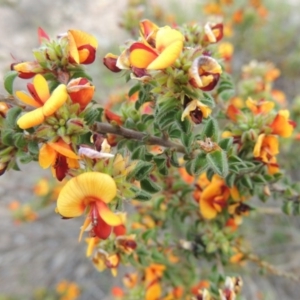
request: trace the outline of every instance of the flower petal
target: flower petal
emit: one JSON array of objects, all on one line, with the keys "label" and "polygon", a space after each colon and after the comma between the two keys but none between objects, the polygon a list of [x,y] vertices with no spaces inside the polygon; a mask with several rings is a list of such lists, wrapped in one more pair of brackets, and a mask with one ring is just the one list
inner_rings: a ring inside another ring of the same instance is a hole
[{"label": "flower petal", "polygon": [[122,225],[124,222],[122,216],[114,213],[109,209],[106,203],[99,201],[96,202],[96,203],[100,217],[104,220],[104,222],[111,226],[115,226]]},{"label": "flower petal", "polygon": [[43,112],[46,117],[47,117],[53,114],[67,101],[68,97],[68,95],[66,85],[62,84],[60,84],[53,92],[51,96],[46,102],[43,107]]},{"label": "flower petal", "polygon": [[60,139],[56,142],[48,142],[48,145],[56,151],[66,157],[74,159],[79,159],[79,156],[76,155],[69,144],[65,143],[62,139]]},{"label": "flower petal", "polygon": [[101,173],[97,172],[86,172],[75,177],[68,181],[61,191],[58,198],[57,202],[57,206],[58,212],[62,215],[66,217],[75,217],[81,215],[84,211],[85,207],[92,201],[96,201],[108,203],[115,197],[117,191],[116,184],[112,177],[106,174]]},{"label": "flower petal", "polygon": [[36,93],[37,93],[40,100],[44,103],[49,99],[50,95],[48,84],[46,80],[42,75],[38,74],[34,77],[33,82],[33,84],[35,88]]},{"label": "flower petal", "polygon": [[129,49],[130,53],[129,59],[132,66],[139,68],[147,68],[148,65],[154,60],[158,57],[158,55],[155,51],[155,50],[148,46],[142,43],[137,42],[137,43],[132,44]]},{"label": "flower petal", "polygon": [[54,164],[56,159],[57,154],[55,150],[49,145],[46,143],[44,144],[43,144],[39,151],[39,162],[40,166],[44,169],[49,167],[49,166]]},{"label": "flower petal", "polygon": [[155,70],[164,69],[172,65],[176,60],[179,56],[182,50],[183,45],[183,41],[177,40],[170,45],[166,48],[164,50],[158,57],[158,58],[153,61],[147,68],[147,69],[151,70]]},{"label": "flower petal", "polygon": [[42,105],[32,97],[30,96],[26,93],[22,91],[16,91],[16,93],[15,93],[18,98],[24,103],[31,106],[35,107],[39,107]]},{"label": "flower petal", "polygon": [[69,30],[68,33],[70,33],[72,36],[78,48],[83,45],[90,45],[94,48],[96,48],[98,47],[98,43],[96,38],[93,36],[85,32],[78,30]]},{"label": "flower petal", "polygon": [[40,107],[23,115],[19,118],[17,122],[18,126],[22,129],[26,129],[39,125],[44,122],[45,117],[44,116],[42,107]]}]

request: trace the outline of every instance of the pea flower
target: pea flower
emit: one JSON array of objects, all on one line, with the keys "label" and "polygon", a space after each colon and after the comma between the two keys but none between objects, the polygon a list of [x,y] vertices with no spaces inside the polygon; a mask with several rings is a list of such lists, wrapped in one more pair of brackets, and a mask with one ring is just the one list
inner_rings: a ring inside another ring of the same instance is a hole
[{"label": "pea flower", "polygon": [[260,134],[258,137],[257,141],[253,150],[253,156],[262,160],[263,162],[268,163],[273,157],[279,153],[279,149],[278,140],[277,136],[273,135]]},{"label": "pea flower", "polygon": [[53,115],[68,99],[68,95],[66,87],[64,84],[61,84],[50,94],[49,88],[46,79],[42,75],[38,74],[33,78],[33,83],[28,83],[27,86],[30,95],[22,91],[17,91],[16,96],[24,103],[31,106],[36,107],[34,110],[26,113],[18,119],[17,123],[19,127],[23,129],[27,129],[43,123],[46,117]]},{"label": "pea flower", "polygon": [[117,268],[120,262],[120,256],[117,254],[109,254],[105,251],[101,249],[99,249],[94,256],[92,260],[93,263],[97,270],[101,272],[105,270],[107,268],[111,269],[112,275],[115,276],[117,275]]},{"label": "pea flower", "polygon": [[246,105],[255,115],[260,114],[266,114],[271,111],[274,107],[275,106],[274,102],[262,100],[256,101],[249,97],[246,101]]},{"label": "pea flower", "polygon": [[47,168],[51,166],[53,175],[60,181],[64,179],[67,173],[70,168],[79,168],[78,158],[80,158],[76,154],[72,149],[70,145],[66,143],[61,139],[57,140],[59,141],[53,142],[48,142],[42,145],[39,152],[39,163],[42,168]]},{"label": "pea flower", "polygon": [[153,40],[153,46],[146,42],[136,42],[131,45],[129,49],[129,59],[131,66],[142,69],[155,70],[165,69],[173,64],[182,52],[184,39],[183,35],[178,31],[169,27],[170,26],[166,26],[158,29],[156,33],[155,40]]},{"label": "pea flower", "polygon": [[67,88],[68,93],[73,103],[77,103],[80,105],[80,109],[83,110],[90,102],[93,99],[95,88],[88,79],[79,77],[81,78],[77,78],[73,79],[68,83]]},{"label": "pea flower", "polygon": [[221,23],[216,24],[212,24],[208,22],[204,27],[205,35],[205,40],[209,42],[210,43],[216,43],[222,39],[223,35],[223,24]]},{"label": "pea flower", "polygon": [[231,197],[235,200],[238,196],[238,192],[236,187],[230,188],[226,185],[223,179],[216,175],[215,174],[210,184],[206,186],[200,196],[199,203],[200,212],[205,219],[211,219],[215,218],[217,214],[221,212],[224,207],[226,206],[229,199]]},{"label": "pea flower", "polygon": [[69,46],[69,60],[71,63],[82,64],[90,64],[94,62],[96,55],[96,50],[98,46],[98,42],[97,42],[96,38],[89,34],[78,30],[69,30],[67,34],[68,38]]},{"label": "pea flower", "polygon": [[209,91],[213,89],[216,85],[222,72],[222,68],[216,60],[210,56],[202,55],[194,60],[190,69],[189,70],[189,74],[190,82],[195,88],[199,88],[204,91]]},{"label": "pea flower", "polygon": [[81,240],[82,235],[85,230],[90,230],[90,236],[95,236],[101,239],[107,239],[113,230],[113,227],[121,225],[124,223],[125,214],[115,214],[109,209],[108,204],[115,198],[117,190],[116,184],[112,177],[106,174],[98,172],[86,172],[75,177],[68,181],[62,189],[57,200],[57,212],[64,217],[69,218],[81,216],[86,210],[87,216],[81,229],[79,240]]},{"label": "pea flower", "polygon": [[296,123],[288,119],[290,114],[288,110],[280,110],[275,117],[273,121],[270,126],[272,129],[272,134],[276,134],[283,137],[289,137],[291,136],[295,126],[296,126]]},{"label": "pea flower", "polygon": [[201,101],[195,99],[190,102],[187,105],[183,112],[181,117],[181,121],[183,121],[186,117],[190,117],[192,121],[196,124],[200,124],[202,122],[202,118],[207,118],[211,113],[211,108],[201,102]]}]

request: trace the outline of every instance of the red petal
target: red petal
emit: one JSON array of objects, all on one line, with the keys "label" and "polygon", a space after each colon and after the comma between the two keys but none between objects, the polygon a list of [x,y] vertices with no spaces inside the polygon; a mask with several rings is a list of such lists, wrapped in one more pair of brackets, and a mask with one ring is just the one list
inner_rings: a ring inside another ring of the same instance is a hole
[{"label": "red petal", "polygon": [[45,39],[49,41],[50,39],[49,37],[44,30],[40,27],[38,29],[38,36],[39,42],[40,44],[44,41],[42,40]]}]

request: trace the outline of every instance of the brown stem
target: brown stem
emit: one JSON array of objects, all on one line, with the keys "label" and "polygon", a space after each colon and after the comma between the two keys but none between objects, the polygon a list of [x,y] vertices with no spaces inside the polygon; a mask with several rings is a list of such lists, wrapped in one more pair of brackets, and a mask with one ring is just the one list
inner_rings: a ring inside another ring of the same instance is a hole
[{"label": "brown stem", "polygon": [[175,150],[177,152],[184,153],[185,155],[186,151],[183,146],[173,142],[172,141],[153,136],[140,132],[122,127],[118,126],[114,126],[110,124],[106,123],[98,122],[96,124],[97,128],[96,130],[100,133],[108,133],[118,135],[128,139],[132,139],[145,142],[145,144],[152,145],[158,145],[166,148],[170,148]]}]

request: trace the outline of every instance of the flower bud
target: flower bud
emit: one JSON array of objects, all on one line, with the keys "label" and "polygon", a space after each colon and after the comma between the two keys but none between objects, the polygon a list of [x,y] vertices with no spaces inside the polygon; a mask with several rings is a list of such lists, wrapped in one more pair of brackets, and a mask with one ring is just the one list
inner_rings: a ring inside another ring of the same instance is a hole
[{"label": "flower bud", "polygon": [[68,120],[66,124],[66,132],[68,135],[77,134],[82,134],[86,132],[87,130],[85,126],[84,120],[80,118],[73,118],[69,120]]},{"label": "flower bud", "polygon": [[103,59],[103,64],[111,71],[116,73],[121,71],[121,69],[117,67],[116,63],[117,65],[118,56],[110,53],[107,53]]}]

